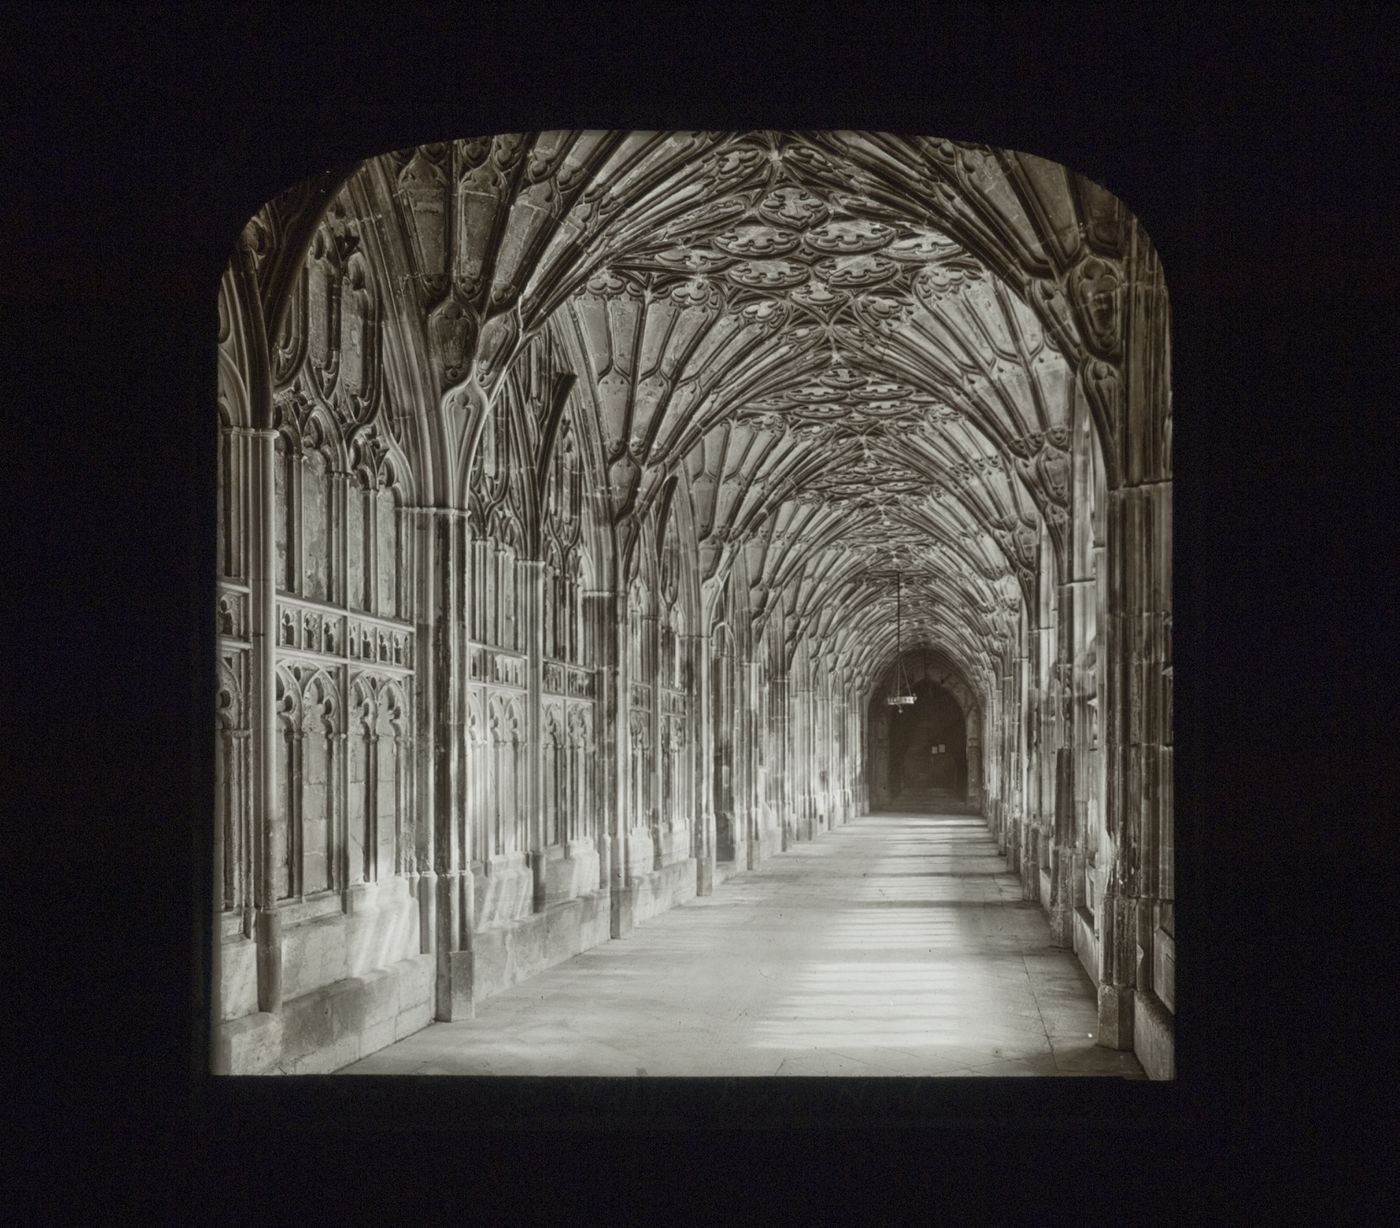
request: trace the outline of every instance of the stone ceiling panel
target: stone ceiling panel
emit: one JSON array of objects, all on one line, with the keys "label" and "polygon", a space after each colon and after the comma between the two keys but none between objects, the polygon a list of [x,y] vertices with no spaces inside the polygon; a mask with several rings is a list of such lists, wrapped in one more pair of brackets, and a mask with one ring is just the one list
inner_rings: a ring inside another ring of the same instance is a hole
[{"label": "stone ceiling panel", "polygon": [[[1007,581],[1028,591],[1044,536],[1060,549],[1069,491],[1068,437],[1081,382],[1100,412],[1122,392],[1113,375],[1124,314],[1121,267],[1127,212],[1108,192],[1043,159],[934,138],[855,132],[675,132],[558,131],[439,142],[365,163],[338,199],[342,231],[371,215],[395,223],[398,238],[373,249],[405,252],[412,267],[379,278],[381,294],[420,317],[426,384],[441,394],[435,453],[469,469],[492,400],[534,336],[549,334],[582,385],[573,400],[595,412],[615,518],[644,516],[680,474],[700,543],[703,572],[718,581],[746,548],[751,581],[794,609],[820,589],[850,613],[886,601],[883,571],[908,569],[914,593],[940,593],[946,619],[986,637],[988,610],[1003,610],[989,586]],[[259,224],[277,236],[296,226],[296,192],[267,207]],[[257,270],[262,286],[278,285],[276,270]],[[346,385],[369,378],[354,367]]]}]

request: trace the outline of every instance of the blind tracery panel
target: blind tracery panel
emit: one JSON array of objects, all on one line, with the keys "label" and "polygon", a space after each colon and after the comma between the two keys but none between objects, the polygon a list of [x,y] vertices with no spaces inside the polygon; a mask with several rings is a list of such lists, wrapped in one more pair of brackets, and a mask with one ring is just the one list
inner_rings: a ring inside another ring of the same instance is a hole
[{"label": "blind tracery panel", "polygon": [[490,850],[492,855],[501,856],[523,853],[529,850],[525,787],[526,751],[523,697],[497,693],[488,699],[488,727],[492,752],[489,806],[491,822]]},{"label": "blind tracery panel", "polygon": [[568,747],[563,704],[546,704],[543,714],[543,735],[541,749],[542,787],[542,804],[544,812],[546,844],[553,846],[561,845],[567,838],[567,815],[570,804],[568,766]]},{"label": "blind tracery panel", "polygon": [[[374,619],[398,619],[406,612],[400,585],[408,544],[402,521],[402,494],[383,440],[373,428],[359,430],[354,449],[355,467],[347,473],[330,456],[339,446],[323,414],[292,395],[278,406],[284,424],[276,439],[275,498],[280,598],[277,614],[278,696],[277,804],[274,816],[274,897],[285,902],[387,877],[401,871],[401,835],[411,808],[413,718],[408,696],[414,659],[413,629]],[[347,563],[342,577],[336,560]]]},{"label": "blind tracery panel", "polygon": [[411,792],[412,743],[409,719],[410,711],[404,686],[393,679],[362,673],[352,682],[352,718],[349,757],[349,795],[347,799],[347,851],[350,883],[388,879],[400,871],[399,856]]},{"label": "blind tracery panel", "polygon": [[566,815],[567,826],[564,838],[571,840],[593,839],[596,833],[595,818],[592,805],[594,794],[596,765],[592,707],[571,707],[568,718],[568,760],[569,800]]},{"label": "blind tracery panel", "polygon": [[488,734],[488,726],[484,711],[484,702],[480,691],[474,688],[467,694],[466,711],[466,732],[468,763],[467,797],[468,811],[467,819],[471,832],[471,861],[478,866],[495,852],[493,798],[490,776],[494,752]]}]

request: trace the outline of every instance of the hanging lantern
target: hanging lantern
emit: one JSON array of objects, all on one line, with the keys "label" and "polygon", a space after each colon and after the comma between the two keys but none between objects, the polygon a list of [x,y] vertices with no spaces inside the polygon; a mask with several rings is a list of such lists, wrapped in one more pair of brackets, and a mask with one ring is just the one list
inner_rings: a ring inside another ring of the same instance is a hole
[{"label": "hanging lantern", "polygon": [[894,710],[896,714],[903,708],[914,705],[916,698],[902,659],[902,601],[901,574],[896,572],[897,594],[897,655],[891,689],[886,701]]}]

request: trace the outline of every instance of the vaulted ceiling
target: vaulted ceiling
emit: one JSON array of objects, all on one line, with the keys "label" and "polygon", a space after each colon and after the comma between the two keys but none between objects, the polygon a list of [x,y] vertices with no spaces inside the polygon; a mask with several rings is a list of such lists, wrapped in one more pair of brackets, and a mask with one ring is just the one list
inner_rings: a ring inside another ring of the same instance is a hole
[{"label": "vaulted ceiling", "polygon": [[470,466],[482,415],[522,348],[543,336],[565,356],[576,377],[570,400],[596,417],[615,518],[645,514],[679,478],[691,501],[703,580],[717,585],[742,558],[758,626],[781,606],[790,634],[851,652],[869,673],[889,661],[894,633],[892,576],[903,575],[906,636],[939,645],[970,674],[984,674],[1032,593],[1042,543],[1059,544],[1065,531],[1073,400],[1109,380],[1121,340],[1121,259],[1131,218],[1106,190],[1037,157],[935,139],[852,132],[679,133],[563,131],[433,144],[367,161],[347,182],[352,211],[390,221],[377,258],[402,273],[394,289],[400,312],[416,318],[427,359],[440,485]]}]

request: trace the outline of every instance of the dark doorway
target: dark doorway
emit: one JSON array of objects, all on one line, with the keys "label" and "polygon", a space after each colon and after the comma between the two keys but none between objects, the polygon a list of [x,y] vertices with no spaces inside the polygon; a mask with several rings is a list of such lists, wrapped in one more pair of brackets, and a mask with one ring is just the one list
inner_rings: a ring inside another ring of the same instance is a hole
[{"label": "dark doorway", "polygon": [[887,767],[891,804],[901,809],[927,809],[947,800],[965,801],[967,793],[967,745],[964,713],[952,693],[931,679],[923,678],[914,683],[915,704],[890,718]]}]

